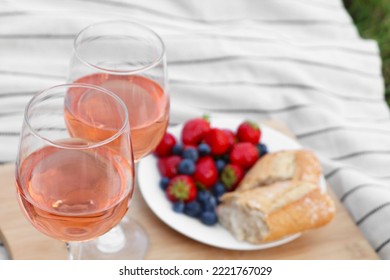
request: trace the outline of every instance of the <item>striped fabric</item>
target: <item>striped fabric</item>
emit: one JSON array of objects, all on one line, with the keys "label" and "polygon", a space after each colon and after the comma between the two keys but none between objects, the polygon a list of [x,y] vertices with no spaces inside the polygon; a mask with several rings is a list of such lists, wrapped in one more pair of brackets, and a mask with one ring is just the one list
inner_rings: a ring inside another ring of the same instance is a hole
[{"label": "striped fabric", "polygon": [[24,106],[34,93],[39,90],[65,81],[74,36],[82,27],[95,22],[111,19],[126,19],[141,22],[156,30],[164,39],[167,49],[172,104],[171,119],[172,124],[206,113],[218,116],[237,116],[260,120],[272,118],[287,123],[303,145],[315,151],[320,158],[327,179],[373,247],[383,259],[390,259],[390,121],[389,110],[384,101],[384,85],[378,48],[375,42],[361,39],[341,0],[182,0],[99,0],[35,1],[2,0],[0,7],[0,162],[12,162],[15,157]]}]

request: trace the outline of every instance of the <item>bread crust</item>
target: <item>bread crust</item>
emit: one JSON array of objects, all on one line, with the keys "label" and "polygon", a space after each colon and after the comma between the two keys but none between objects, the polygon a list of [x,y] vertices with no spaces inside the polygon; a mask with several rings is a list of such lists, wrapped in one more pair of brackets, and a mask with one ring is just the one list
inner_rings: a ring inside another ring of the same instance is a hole
[{"label": "bread crust", "polygon": [[317,158],[311,151],[305,150],[291,150],[287,151],[282,151],[268,154],[259,159],[251,169],[247,173],[242,180],[236,190],[246,190],[282,181],[301,181],[310,182],[318,185],[322,171],[321,167]]},{"label": "bread crust", "polygon": [[289,235],[320,227],[328,223],[333,219],[335,212],[335,207],[332,200],[325,191],[321,191],[319,185],[322,172],[318,159],[310,150],[290,150],[267,154],[257,161],[253,167],[249,170],[235,191],[222,196],[220,204],[217,211],[221,224],[226,228],[239,240],[244,240],[257,244],[262,242],[276,240]]},{"label": "bread crust", "polygon": [[268,186],[237,192],[228,193],[222,196],[221,201],[222,202],[218,208],[218,214],[221,224],[232,232],[238,240],[245,240],[249,242],[257,244],[262,242],[275,240],[288,235],[323,226],[332,220],[335,212],[334,203],[326,193],[322,193],[320,189],[315,185],[309,182],[293,181],[275,183]]},{"label": "bread crust", "polygon": [[295,152],[295,158],[296,168],[294,176],[292,179],[293,180],[308,182],[318,185],[319,183],[322,172],[321,166],[316,156],[313,152],[306,150],[299,150]]},{"label": "bread crust", "polygon": [[322,194],[320,188],[316,188],[299,199],[273,212],[266,216],[265,221],[269,229],[269,234],[263,238],[263,241],[270,241],[278,239],[284,236],[293,234],[320,227],[326,225],[333,219],[335,212],[335,207],[333,202],[327,194]]}]

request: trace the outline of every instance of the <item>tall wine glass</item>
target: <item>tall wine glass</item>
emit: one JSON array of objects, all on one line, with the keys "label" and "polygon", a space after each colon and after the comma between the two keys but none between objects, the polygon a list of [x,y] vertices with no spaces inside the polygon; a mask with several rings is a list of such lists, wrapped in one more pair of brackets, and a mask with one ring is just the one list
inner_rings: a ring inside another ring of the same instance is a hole
[{"label": "tall wine glass", "polygon": [[[132,142],[135,162],[149,154],[158,144],[162,138],[167,128],[169,115],[169,99],[167,77],[165,48],[162,39],[151,29],[137,23],[126,21],[111,21],[93,24],[83,29],[76,37],[74,43],[74,52],[71,60],[68,80],[75,83],[85,83],[97,85],[106,88],[119,96],[128,108]],[[106,235],[98,239],[97,244],[88,244],[86,250],[95,250],[96,246],[100,248],[100,257],[94,252],[95,257],[103,259],[140,259],[144,258],[148,245],[147,235],[141,226],[131,218],[126,216],[121,223]],[[76,124],[72,129],[75,135],[86,133],[83,129],[79,129]]]},{"label": "tall wine glass", "polygon": [[[134,167],[127,110],[124,104],[117,96],[105,89],[85,84],[64,84],[44,90],[33,97],[26,107],[16,163],[16,184],[19,203],[26,217],[37,230],[53,238],[71,243],[69,254],[70,259],[79,259],[82,253],[78,242],[92,240],[107,232],[119,222],[127,211],[130,199],[133,193],[134,179]],[[105,131],[98,139],[84,135],[73,136],[68,127],[76,124],[93,135],[99,126],[99,131]],[[92,110],[90,102],[102,101],[103,107],[96,103]]]}]

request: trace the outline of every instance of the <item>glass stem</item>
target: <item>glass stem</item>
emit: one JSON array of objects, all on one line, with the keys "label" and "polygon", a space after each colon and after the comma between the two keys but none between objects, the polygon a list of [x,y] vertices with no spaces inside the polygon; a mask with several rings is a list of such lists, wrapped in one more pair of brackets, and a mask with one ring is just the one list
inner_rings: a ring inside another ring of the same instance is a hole
[{"label": "glass stem", "polygon": [[122,228],[121,228],[120,224],[113,228],[108,232],[97,239],[97,247],[101,252],[106,253],[114,253],[120,250],[124,247],[126,242],[126,238]]},{"label": "glass stem", "polygon": [[71,260],[79,260],[81,259],[82,251],[82,242],[66,242],[66,245],[68,253],[68,259]]}]

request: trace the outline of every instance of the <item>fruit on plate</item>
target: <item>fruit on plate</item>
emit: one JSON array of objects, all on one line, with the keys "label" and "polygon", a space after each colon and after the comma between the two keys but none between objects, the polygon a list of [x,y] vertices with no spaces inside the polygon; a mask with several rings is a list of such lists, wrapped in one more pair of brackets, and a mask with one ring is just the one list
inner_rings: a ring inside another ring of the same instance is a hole
[{"label": "fruit on plate", "polygon": [[192,160],[185,158],[181,160],[178,166],[178,172],[179,174],[192,175],[195,171],[195,164]]},{"label": "fruit on plate", "polygon": [[232,149],[230,153],[230,162],[236,164],[240,166],[244,169],[248,169],[253,166],[256,161],[257,161],[259,157],[259,153],[257,148],[254,144],[247,142],[240,142],[235,144],[234,144]]},{"label": "fruit on plate", "polygon": [[160,182],[159,184],[161,189],[165,191],[170,181],[171,180],[167,177],[161,177]]},{"label": "fruit on plate", "polygon": [[213,128],[209,131],[208,131],[204,138],[205,143],[208,144],[211,149],[211,153],[214,155],[223,155],[228,150],[229,146],[229,139],[226,133],[221,129],[215,128]]},{"label": "fruit on plate", "polygon": [[217,223],[218,222],[218,218],[216,212],[214,211],[206,211],[201,214],[201,218],[200,216],[202,222],[207,225],[213,225]]},{"label": "fruit on plate", "polygon": [[227,189],[223,183],[219,182],[218,182],[213,186],[212,190],[211,190],[214,195],[217,199],[218,202],[219,200],[219,199],[227,190]]},{"label": "fruit on plate", "polygon": [[206,116],[202,118],[197,118],[187,121],[184,125],[182,132],[181,139],[183,144],[188,145],[198,145],[203,139],[206,134],[210,129],[210,124],[207,116]]},{"label": "fruit on plate", "polygon": [[183,151],[183,145],[179,143],[178,143],[172,147],[172,154],[175,155],[181,156],[181,155]]},{"label": "fruit on plate", "polygon": [[193,175],[196,184],[199,188],[204,189],[208,189],[210,188],[217,182],[218,178],[218,171],[214,160],[211,156],[207,156],[199,159],[199,160],[196,164],[195,172]]},{"label": "fruit on plate", "polygon": [[250,121],[246,121],[242,123],[238,126],[237,133],[237,138],[238,138],[240,142],[248,142],[256,145],[256,144],[260,142],[261,135],[261,131],[257,123]]},{"label": "fruit on plate", "polygon": [[263,143],[259,143],[258,142],[257,147],[259,154],[260,158],[261,157],[266,154],[268,153],[268,147]]},{"label": "fruit on plate", "polygon": [[196,201],[193,201],[185,205],[184,212],[187,215],[191,217],[197,217],[201,214],[202,210],[200,203]]},{"label": "fruit on plate", "polygon": [[183,150],[182,155],[183,158],[189,159],[195,162],[198,160],[199,156],[197,148],[191,147],[187,147]]},{"label": "fruit on plate", "polygon": [[197,189],[193,180],[190,176],[184,175],[179,175],[175,177],[169,182],[169,183],[165,191],[168,199],[172,202],[182,201],[183,202],[189,202],[195,200],[195,199],[197,195]]},{"label": "fruit on plate", "polygon": [[202,144],[199,144],[198,148],[198,152],[200,156],[206,156],[210,154],[211,153],[211,149],[210,146],[205,143],[200,143]]},{"label": "fruit on plate", "polygon": [[226,164],[226,162],[222,159],[218,159],[215,161],[218,172],[221,173]]},{"label": "fruit on plate", "polygon": [[154,151],[154,154],[159,157],[163,157],[171,155],[173,146],[175,146],[176,142],[176,141],[175,137],[171,134],[169,133],[165,133],[165,134],[160,142]]},{"label": "fruit on plate", "polygon": [[237,141],[236,142],[236,137],[233,131],[232,131],[228,129],[223,129],[223,131],[227,137],[228,139],[228,150],[230,150]]},{"label": "fruit on plate", "polygon": [[175,212],[179,213],[183,213],[185,208],[185,205],[183,201],[176,201],[178,202],[174,202],[172,205],[172,210]]},{"label": "fruit on plate", "polygon": [[179,139],[175,138],[172,134],[166,133],[154,152],[157,159],[157,165],[161,178],[159,183],[160,187],[166,194],[167,199],[172,202],[172,210],[198,220],[208,226],[215,225],[218,221],[216,209],[220,197],[227,192],[233,192],[245,174],[258,159],[268,152],[267,146],[260,142],[261,134],[260,128],[250,121],[246,121],[240,124],[236,131],[224,128],[212,127],[209,122],[208,118],[196,118],[188,121],[184,124]]},{"label": "fruit on plate", "polygon": [[174,177],[178,172],[177,167],[179,164],[181,160],[181,157],[179,156],[178,156],[175,155],[167,157],[159,158],[157,163],[158,169],[161,175],[162,176],[170,178]]},{"label": "fruit on plate", "polygon": [[244,175],[244,171],[243,171],[242,167],[236,164],[229,164],[224,167],[224,168],[221,174],[221,180],[222,182],[225,186],[228,191],[233,191],[237,186],[240,182]]}]

